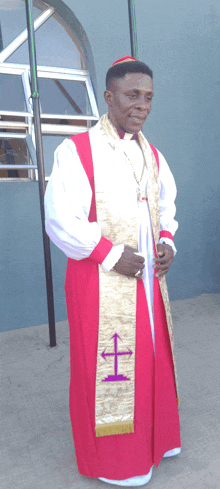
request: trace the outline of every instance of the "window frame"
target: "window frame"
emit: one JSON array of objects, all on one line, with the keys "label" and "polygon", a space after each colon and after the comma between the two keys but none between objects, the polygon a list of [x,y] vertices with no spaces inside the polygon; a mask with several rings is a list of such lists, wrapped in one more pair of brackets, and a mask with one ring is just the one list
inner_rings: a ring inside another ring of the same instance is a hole
[{"label": "window frame", "polygon": [[[38,78],[60,79],[85,82],[86,87],[90,104],[91,105],[92,115],[74,115],[70,116],[65,114],[41,114],[41,118],[46,119],[57,119],[84,120],[98,120],[99,116],[98,109],[93,90],[91,79],[87,70],[69,69],[54,67],[37,66],[37,74]],[[20,116],[29,117],[33,117],[33,113],[30,102],[31,90],[29,79],[30,79],[30,69],[29,65],[17,65],[9,63],[0,63],[0,74],[11,74],[21,76],[21,80],[23,85],[25,100],[27,108],[27,112],[13,111],[2,111],[0,108],[0,115]]]},{"label": "window frame", "polygon": [[[65,135],[67,136],[84,132],[91,126],[92,121],[99,121],[99,116],[98,109],[90,76],[87,70],[70,69],[53,67],[38,66],[37,73],[39,78],[58,79],[78,81],[84,82],[87,90],[87,93],[91,108],[92,115],[79,115],[53,114],[41,113],[41,119],[45,121],[41,123],[42,135]],[[4,111],[0,110],[0,116],[24,117],[25,121],[5,121],[0,119],[0,137],[8,139],[14,137],[26,138],[27,134],[31,136],[34,147],[35,141],[33,113],[31,102],[30,68],[27,64],[22,65],[7,63],[0,63],[0,73],[20,76],[24,91],[24,97],[27,108],[27,112],[11,111]],[[46,123],[47,118],[51,120],[63,119],[68,120],[83,121],[87,122],[87,126],[73,125],[61,125],[54,123]],[[23,165],[22,169],[27,169],[30,178],[22,180],[38,180],[38,173],[36,168],[32,165]],[[5,165],[0,165],[0,181],[20,181],[22,178],[1,178],[1,169],[7,169]],[[17,128],[23,131],[23,133],[17,133],[11,132],[5,133],[1,133],[1,128],[12,130]],[[49,179],[49,175],[45,175],[45,180]],[[18,169],[16,165],[12,165],[14,169]]]},{"label": "window frame", "polygon": [[[48,114],[40,113],[41,123],[42,135],[60,135],[69,136],[87,131],[95,122],[99,120],[99,114],[93,86],[90,75],[90,70],[95,84],[96,79],[92,52],[88,42],[85,46],[84,30],[72,11],[66,11],[66,6],[63,10],[63,4],[60,0],[47,2],[42,0],[32,0],[37,7],[41,11],[34,21],[34,30],[39,29],[49,18],[53,16],[57,22],[61,24],[76,45],[80,55],[82,69],[76,69],[42,66],[37,66],[38,78],[63,79],[81,81],[85,83],[87,94],[91,109],[91,115],[86,115]],[[32,152],[33,154],[35,143],[35,136],[31,94],[30,77],[30,68],[29,64],[22,64],[7,62],[8,58],[28,39],[27,29],[24,29],[19,35],[4,48],[0,54],[0,74],[9,74],[20,76],[24,92],[24,99],[26,103],[26,111],[4,111],[0,109],[0,133],[3,139],[10,139],[14,135],[19,138],[31,138]],[[37,180],[37,169],[32,167],[28,169],[28,165],[24,165],[28,171],[28,179],[20,178],[1,178],[1,169],[0,172],[0,181],[6,181]],[[68,125],[57,123],[57,119],[72,121]],[[30,150],[27,155],[30,161]],[[9,132],[3,132],[6,128]],[[57,6],[57,1],[59,4],[59,9]],[[19,165],[13,165],[14,168]]]}]

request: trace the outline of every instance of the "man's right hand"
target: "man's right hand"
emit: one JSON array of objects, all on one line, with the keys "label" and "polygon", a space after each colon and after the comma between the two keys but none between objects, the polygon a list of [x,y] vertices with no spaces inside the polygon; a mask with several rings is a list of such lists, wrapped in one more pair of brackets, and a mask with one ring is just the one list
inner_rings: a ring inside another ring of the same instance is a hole
[{"label": "man's right hand", "polygon": [[[124,251],[121,256],[121,257],[118,262],[117,262],[113,268],[116,272],[125,275],[129,277],[133,277],[137,278],[138,279],[142,279],[143,271],[143,270],[145,266],[144,261],[145,261],[143,257],[139,255],[138,255],[134,253],[138,253],[137,249],[133,248],[129,246],[125,245],[124,247]],[[139,276],[135,277],[135,274],[140,271]]]}]

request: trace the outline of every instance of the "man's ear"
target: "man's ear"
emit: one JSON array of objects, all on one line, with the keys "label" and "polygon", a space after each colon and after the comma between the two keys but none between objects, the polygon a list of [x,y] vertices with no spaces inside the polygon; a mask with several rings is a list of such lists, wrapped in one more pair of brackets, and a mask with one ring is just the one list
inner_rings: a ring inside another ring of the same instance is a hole
[{"label": "man's ear", "polygon": [[113,98],[113,94],[110,90],[106,90],[104,93],[104,97],[105,101],[107,104],[107,105],[111,107]]}]

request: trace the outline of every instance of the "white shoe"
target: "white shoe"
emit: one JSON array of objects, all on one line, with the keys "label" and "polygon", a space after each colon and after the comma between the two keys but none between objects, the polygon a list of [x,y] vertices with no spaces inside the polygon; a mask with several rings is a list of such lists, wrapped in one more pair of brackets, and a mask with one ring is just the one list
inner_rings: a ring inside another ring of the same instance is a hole
[{"label": "white shoe", "polygon": [[[151,479],[153,467],[152,466],[148,474],[146,475],[133,477],[128,479],[122,480],[112,480],[104,478],[99,478],[101,481],[115,485],[122,486],[132,487],[137,486],[141,486],[147,483]],[[175,456],[181,452],[181,448],[176,448],[165,452],[163,458]]]},{"label": "white shoe", "polygon": [[170,457],[174,456],[180,453],[181,452],[181,448],[176,448],[171,450],[170,450],[166,452],[165,453],[163,457],[163,458]]},{"label": "white shoe", "polygon": [[123,480],[112,480],[103,478],[99,478],[99,480],[104,481],[104,482],[120,486],[125,486],[129,487],[136,486],[141,486],[147,483],[151,479],[153,467],[152,466],[148,474],[147,475],[139,476],[134,477]]}]

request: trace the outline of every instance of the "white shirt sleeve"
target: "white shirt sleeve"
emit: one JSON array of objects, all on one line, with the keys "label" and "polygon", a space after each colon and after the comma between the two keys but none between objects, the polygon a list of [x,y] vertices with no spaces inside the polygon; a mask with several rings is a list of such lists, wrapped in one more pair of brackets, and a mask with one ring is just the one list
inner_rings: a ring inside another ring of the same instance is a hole
[{"label": "white shirt sleeve", "polygon": [[[159,201],[160,213],[160,231],[169,231],[173,237],[178,227],[178,222],[174,219],[176,211],[175,200],[177,192],[175,183],[174,178],[163,155],[158,151],[159,155],[159,169],[160,191]],[[171,239],[167,238],[161,238],[159,242],[163,241],[170,245],[176,254],[176,249]]]},{"label": "white shirt sleeve", "polygon": [[[91,223],[88,220],[90,210],[92,194],[91,188],[86,174],[83,168],[74,144],[71,140],[65,139],[55,152],[53,170],[47,186],[45,197],[45,220],[46,232],[54,243],[69,257],[78,260],[89,257],[92,252],[99,242],[101,238],[101,227],[97,222]],[[159,152],[160,164],[160,216],[161,230],[170,231],[173,236],[178,226],[174,219],[175,211],[175,206],[174,201],[176,194],[175,182],[167,164],[163,156]],[[119,259],[124,250],[123,246],[114,246],[105,259],[102,264],[104,270],[109,271]],[[169,238],[163,238],[164,241]]]},{"label": "white shirt sleeve", "polygon": [[90,223],[88,220],[90,209],[92,194],[91,188],[86,174],[82,166],[74,143],[70,139],[65,139],[55,152],[53,171],[47,186],[45,197],[45,220],[46,232],[54,243],[69,257],[78,260],[89,257],[93,250],[101,239],[101,226],[96,222]]}]

